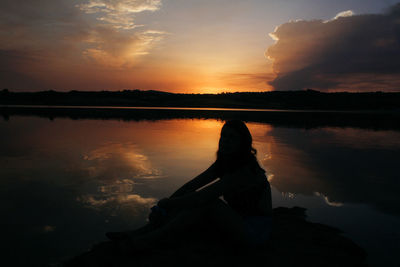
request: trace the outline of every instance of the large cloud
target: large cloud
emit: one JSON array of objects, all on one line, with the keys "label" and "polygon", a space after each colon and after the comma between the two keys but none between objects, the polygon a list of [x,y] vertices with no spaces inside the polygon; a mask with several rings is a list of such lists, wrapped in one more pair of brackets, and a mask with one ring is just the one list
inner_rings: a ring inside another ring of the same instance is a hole
[{"label": "large cloud", "polygon": [[292,21],[279,26],[271,35],[277,42],[267,49],[266,55],[273,61],[273,68],[278,76],[270,83],[276,90],[294,90],[308,88],[336,91],[367,91],[386,90],[391,91],[400,90],[400,81],[399,77],[400,71],[400,4],[396,4],[385,14],[354,15],[351,11],[342,12],[332,20]]}]

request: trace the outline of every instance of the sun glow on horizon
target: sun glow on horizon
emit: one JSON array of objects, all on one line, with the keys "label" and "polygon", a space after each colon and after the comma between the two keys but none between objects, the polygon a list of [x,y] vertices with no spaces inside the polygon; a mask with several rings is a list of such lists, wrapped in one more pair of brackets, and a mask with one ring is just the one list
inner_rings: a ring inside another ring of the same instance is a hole
[{"label": "sun glow on horizon", "polygon": [[[395,30],[400,7],[398,0],[371,0],[368,4],[352,3],[332,3],[327,0],[319,0],[316,8],[303,8],[310,4],[289,0],[282,4],[274,4],[270,1],[242,1],[222,0],[218,4],[211,0],[168,1],[164,0],[92,0],[72,1],[68,0],[32,2],[6,0],[0,11],[0,28],[8,30],[0,32],[0,37],[5,41],[0,43],[0,78],[2,87],[17,91],[122,90],[128,88],[165,91],[177,93],[209,93],[284,90],[295,90],[309,88],[325,91],[345,90],[350,91],[398,91],[400,87],[398,72],[398,59],[398,34]],[[367,45],[368,42],[353,42],[350,36],[359,36],[375,45]],[[25,14],[34,14],[36,20]],[[335,45],[338,39],[341,45]],[[347,55],[353,55],[349,61]],[[375,66],[381,66],[378,72]]]}]

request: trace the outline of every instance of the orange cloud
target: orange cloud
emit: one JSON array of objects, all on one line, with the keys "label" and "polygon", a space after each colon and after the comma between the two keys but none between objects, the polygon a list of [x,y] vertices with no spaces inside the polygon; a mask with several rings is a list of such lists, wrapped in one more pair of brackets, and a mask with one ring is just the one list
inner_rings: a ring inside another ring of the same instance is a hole
[{"label": "orange cloud", "polygon": [[102,14],[97,19],[100,21],[113,25],[116,28],[128,29],[132,29],[143,25],[136,25],[134,21],[134,15],[141,12],[146,11],[155,11],[159,9],[161,5],[161,0],[140,0],[136,1],[128,0],[116,0],[112,1],[104,0],[89,0],[88,3],[82,4],[77,5],[81,10],[88,14]]},{"label": "orange cloud", "polygon": [[139,56],[147,55],[156,42],[160,41],[166,33],[159,31],[149,31],[151,30],[131,33],[122,33],[112,27],[101,25],[103,26],[98,26],[91,30],[86,43],[89,47],[82,52],[86,59],[93,60],[100,65],[116,68],[129,68],[137,64]]},{"label": "orange cloud", "polygon": [[[26,90],[41,90],[56,89],[61,90],[84,89],[95,89],[99,90],[114,89],[116,84],[112,77],[107,77],[114,72],[119,72],[122,68],[126,70],[125,75],[129,74],[141,61],[164,37],[167,33],[136,24],[135,15],[145,11],[155,11],[159,9],[162,1],[130,1],[126,0],[112,1],[91,0],[84,4],[76,6],[68,0],[53,1],[49,0],[40,1],[40,5],[31,1],[20,1],[4,0],[0,12],[0,38],[8,41],[0,43],[0,77],[3,88]],[[104,71],[106,75],[98,76]]]}]

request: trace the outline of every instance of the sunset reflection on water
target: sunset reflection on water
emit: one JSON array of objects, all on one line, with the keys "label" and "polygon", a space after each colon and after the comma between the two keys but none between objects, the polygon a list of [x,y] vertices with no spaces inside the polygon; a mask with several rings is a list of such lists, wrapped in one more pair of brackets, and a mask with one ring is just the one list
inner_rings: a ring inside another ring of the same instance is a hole
[{"label": "sunset reflection on water", "polygon": [[[98,241],[103,240],[106,231],[134,228],[145,223],[149,209],[157,200],[170,194],[185,182],[202,172],[215,160],[220,131],[225,121],[208,119],[182,119],[151,121],[83,120],[56,119],[52,121],[40,118],[13,117],[8,121],[0,121],[0,162],[1,192],[3,200],[0,205],[7,228],[7,240],[13,244],[24,244],[22,249],[30,251],[40,243],[44,249],[40,252],[31,252],[40,261],[51,257],[62,257],[75,254]],[[400,223],[398,171],[400,148],[400,131],[375,131],[353,128],[318,128],[308,129],[277,127],[263,123],[247,123],[252,135],[260,164],[265,168],[272,187],[273,206],[305,206],[311,220],[331,224],[344,230],[351,236],[369,246],[372,241],[364,241],[366,234],[357,231],[353,225],[363,225],[366,217],[372,216],[381,218],[379,224],[388,226],[393,220]],[[50,244],[57,241],[63,244],[56,248]],[[371,222],[366,231],[376,230]],[[392,228],[387,227],[387,231],[398,231]],[[15,234],[20,240],[13,240]],[[67,245],[63,240],[69,240]]]},{"label": "sunset reflection on water", "polygon": [[[14,181],[47,181],[66,186],[77,186],[76,191],[90,190],[102,194],[125,194],[133,191],[137,183],[142,184],[151,183],[158,195],[170,193],[178,186],[207,168],[215,159],[219,136],[223,121],[215,120],[189,120],[182,119],[174,120],[133,122],[82,120],[75,121],[60,119],[51,122],[43,119],[31,118],[16,118],[8,122],[2,122],[2,153],[1,158],[3,183],[12,177]],[[380,200],[369,197],[367,190],[381,186],[386,196],[394,191],[392,184],[396,175],[395,167],[396,155],[400,148],[400,133],[393,131],[371,131],[352,128],[323,128],[306,130],[289,128],[276,128],[269,124],[257,123],[247,123],[253,137],[254,146],[258,151],[259,162],[265,167],[272,186],[280,192],[286,193],[323,196],[327,203],[368,203],[378,209],[387,210],[389,205],[382,205]],[[92,188],[81,187],[81,184],[93,184]],[[392,212],[398,213],[395,207]]]}]

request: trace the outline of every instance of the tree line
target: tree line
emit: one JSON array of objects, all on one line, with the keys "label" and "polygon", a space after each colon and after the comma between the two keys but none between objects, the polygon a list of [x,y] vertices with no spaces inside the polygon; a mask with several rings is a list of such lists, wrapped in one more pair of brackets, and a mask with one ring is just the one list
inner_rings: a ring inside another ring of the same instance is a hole
[{"label": "tree line", "polygon": [[361,92],[357,93],[349,92],[343,92],[327,93],[314,90],[284,91],[254,92],[242,92],[211,94],[191,94],[173,93],[151,90],[147,91],[139,90],[105,91],[74,91],[65,92],[50,90],[51,91],[29,92],[12,92],[7,89],[3,89],[0,93],[0,104],[5,105],[55,105],[78,106],[124,106],[153,107],[197,107],[220,108],[246,108],[269,109],[300,109],[323,110],[363,110],[400,109],[400,92]]}]

